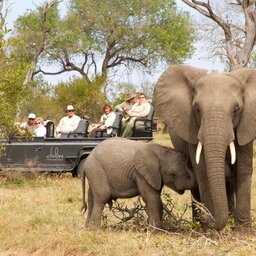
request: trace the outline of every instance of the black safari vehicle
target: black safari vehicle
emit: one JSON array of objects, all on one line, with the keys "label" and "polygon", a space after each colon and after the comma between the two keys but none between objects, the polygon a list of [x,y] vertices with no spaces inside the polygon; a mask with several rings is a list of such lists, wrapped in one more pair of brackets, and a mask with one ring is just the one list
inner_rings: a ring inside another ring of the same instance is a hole
[{"label": "black safari vehicle", "polygon": [[[120,136],[121,124],[121,115],[118,113],[115,121],[112,127],[114,131],[110,135],[102,133],[99,138],[89,138],[87,130],[89,125],[90,119],[86,117],[82,118],[76,130],[72,133],[64,134],[59,138],[54,138],[54,125],[51,121],[47,123],[47,133],[45,138],[41,137],[10,137],[1,139],[1,144],[3,145],[0,157],[1,171],[36,171],[59,172],[72,172],[73,176],[77,175],[77,169],[81,160],[87,157],[94,148],[96,146],[102,141],[109,137]],[[152,140],[152,134],[156,129],[156,120],[153,118],[154,112],[153,106],[149,114],[146,118],[138,118],[135,123],[132,136],[128,139],[139,140],[144,140],[148,141]]]}]

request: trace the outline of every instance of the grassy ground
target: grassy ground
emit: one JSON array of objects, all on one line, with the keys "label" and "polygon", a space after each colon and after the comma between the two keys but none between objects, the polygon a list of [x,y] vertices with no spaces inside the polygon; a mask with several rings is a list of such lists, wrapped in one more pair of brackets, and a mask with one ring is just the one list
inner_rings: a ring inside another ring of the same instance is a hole
[{"label": "grassy ground", "polygon": [[[176,217],[176,226],[180,226],[180,230],[154,235],[144,228],[140,229],[132,221],[115,228],[109,225],[120,221],[106,208],[104,212],[104,224],[106,228],[101,231],[94,232],[84,229],[85,216],[81,214],[81,186],[79,178],[72,178],[70,174],[55,175],[43,174],[37,174],[19,175],[11,174],[0,178],[0,256],[15,255],[120,255],[174,255],[205,255],[256,255],[256,236],[239,236],[232,233],[230,224],[220,232],[210,231],[206,233],[196,229],[191,220],[190,196],[188,191],[182,196],[166,190],[170,194],[166,199],[168,203],[171,197],[172,214]],[[255,173],[252,182],[252,205],[253,225],[256,229],[256,184]],[[168,144],[167,137],[156,137],[156,141],[162,144]],[[133,205],[134,200],[121,200],[120,204],[126,202],[129,206]]]}]

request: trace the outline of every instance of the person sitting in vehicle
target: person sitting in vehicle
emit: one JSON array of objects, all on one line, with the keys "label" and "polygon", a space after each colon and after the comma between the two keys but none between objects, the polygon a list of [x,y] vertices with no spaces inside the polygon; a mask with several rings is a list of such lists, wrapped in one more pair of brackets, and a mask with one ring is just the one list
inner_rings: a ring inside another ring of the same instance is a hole
[{"label": "person sitting in vehicle", "polygon": [[132,94],[128,94],[124,102],[123,102],[115,107],[115,111],[117,112],[121,112],[124,117],[127,111],[129,111],[136,102],[137,98],[137,94],[136,94],[130,93]]},{"label": "person sitting in vehicle", "polygon": [[127,116],[122,118],[122,137],[129,137],[132,135],[135,119],[138,117],[145,117],[149,114],[151,107],[150,103],[147,102],[146,97],[144,93],[140,93],[138,97],[138,102],[133,105],[131,109],[126,112]]},{"label": "person sitting in vehicle", "polygon": [[75,110],[73,106],[72,105],[68,105],[66,111],[66,116],[62,117],[58,125],[55,130],[57,138],[61,137],[61,134],[66,134],[74,131],[77,127],[81,118],[75,114]]},{"label": "person sitting in vehicle", "polygon": [[29,132],[30,134],[34,134],[35,129],[37,128],[35,122],[36,115],[34,113],[30,113],[28,116],[28,118],[27,122],[22,123],[20,124],[20,128],[25,130]]},{"label": "person sitting in vehicle", "polygon": [[107,134],[111,134],[112,130],[112,128],[107,128],[111,126],[112,126],[115,120],[116,116],[116,115],[112,110],[112,108],[110,104],[106,104],[103,106],[103,110],[104,114],[101,116],[99,124],[93,124],[91,128],[93,128],[93,129],[89,135],[89,137],[100,137],[102,132],[106,132]]},{"label": "person sitting in vehicle", "polygon": [[44,121],[42,117],[37,117],[36,116],[35,123],[37,127],[34,132],[34,135],[37,137],[45,137],[46,135],[46,128],[44,124]]}]

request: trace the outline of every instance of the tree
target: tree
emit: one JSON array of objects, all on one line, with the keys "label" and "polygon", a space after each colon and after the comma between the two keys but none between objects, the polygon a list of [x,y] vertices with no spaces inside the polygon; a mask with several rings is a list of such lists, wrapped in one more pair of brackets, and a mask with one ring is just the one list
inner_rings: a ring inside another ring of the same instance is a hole
[{"label": "tree", "polygon": [[1,76],[0,83],[0,95],[1,99],[0,104],[0,129],[2,135],[14,129],[14,122],[16,115],[18,105],[24,96],[26,92],[22,86],[22,81],[26,67],[26,63],[17,61],[12,52],[11,48],[14,44],[11,39],[6,39],[7,34],[11,31],[6,27],[5,21],[7,13],[3,13],[3,1],[0,1],[0,72]]},{"label": "tree", "polygon": [[[56,5],[48,11],[45,22],[42,18],[45,8],[41,7],[34,11],[28,13],[18,19],[15,24],[15,38],[24,40],[24,44],[21,48],[20,52],[28,51],[28,55],[30,62],[36,56],[32,65],[36,64],[33,74],[57,75],[66,72],[74,71],[81,75],[88,84],[94,83],[94,79],[101,79],[103,86],[109,76],[110,71],[122,66],[136,68],[141,67],[154,68],[156,64],[160,62],[177,63],[181,62],[193,52],[194,33],[189,19],[184,13],[178,12],[174,0],[145,0],[141,1],[133,0],[70,0],[67,13],[64,18],[60,18]],[[31,54],[34,49],[43,43],[44,48],[39,55]],[[45,65],[53,64],[58,67],[58,71],[46,70]],[[45,37],[41,37],[43,24],[45,24],[43,29]]]},{"label": "tree", "polygon": [[105,102],[105,95],[101,91],[101,82],[97,83],[95,80],[95,83],[89,85],[84,79],[80,78],[66,83],[61,83],[56,86],[53,98],[55,103],[60,111],[60,113],[64,113],[65,110],[68,104],[72,104],[75,108],[78,115],[81,116],[88,115],[94,122],[98,122],[99,117],[102,115],[102,108]]},{"label": "tree", "polygon": [[[181,0],[186,4],[196,10],[204,16],[211,20],[215,25],[214,27],[215,31],[221,32],[222,37],[214,44],[212,52],[226,62],[229,70],[232,70],[249,66],[255,66],[253,56],[256,37],[256,0],[211,1],[209,0],[205,1],[191,0]],[[211,29],[211,39],[213,34]]]},{"label": "tree", "polygon": [[[53,31],[50,33],[51,26],[55,26],[58,18],[58,14],[57,7],[59,1],[53,0],[49,3],[47,2],[42,6],[37,8],[37,14],[33,13],[33,12],[19,18],[17,22],[16,28],[18,27],[17,31],[17,35],[16,39],[22,43],[16,48],[17,52],[16,56],[23,59],[30,64],[27,68],[27,72],[23,84],[24,86],[28,87],[32,81],[33,77],[37,72],[36,67],[40,58],[49,47],[50,49],[52,37],[56,35]],[[50,34],[54,34],[53,36]]]}]

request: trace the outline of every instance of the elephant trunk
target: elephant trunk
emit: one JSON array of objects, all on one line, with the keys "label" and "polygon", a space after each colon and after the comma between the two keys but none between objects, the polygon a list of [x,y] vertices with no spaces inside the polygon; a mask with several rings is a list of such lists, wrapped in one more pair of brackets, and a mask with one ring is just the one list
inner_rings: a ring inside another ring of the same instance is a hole
[{"label": "elephant trunk", "polygon": [[208,117],[206,122],[204,122],[203,144],[204,148],[204,154],[206,166],[206,173],[208,180],[209,189],[211,200],[212,205],[207,205],[212,215],[212,218],[208,215],[205,219],[208,227],[218,230],[224,227],[227,223],[229,215],[228,214],[228,206],[226,190],[225,177],[225,159],[227,147],[233,138],[233,129],[228,135],[227,131],[227,127],[229,127],[223,118],[216,118],[216,115]]}]

